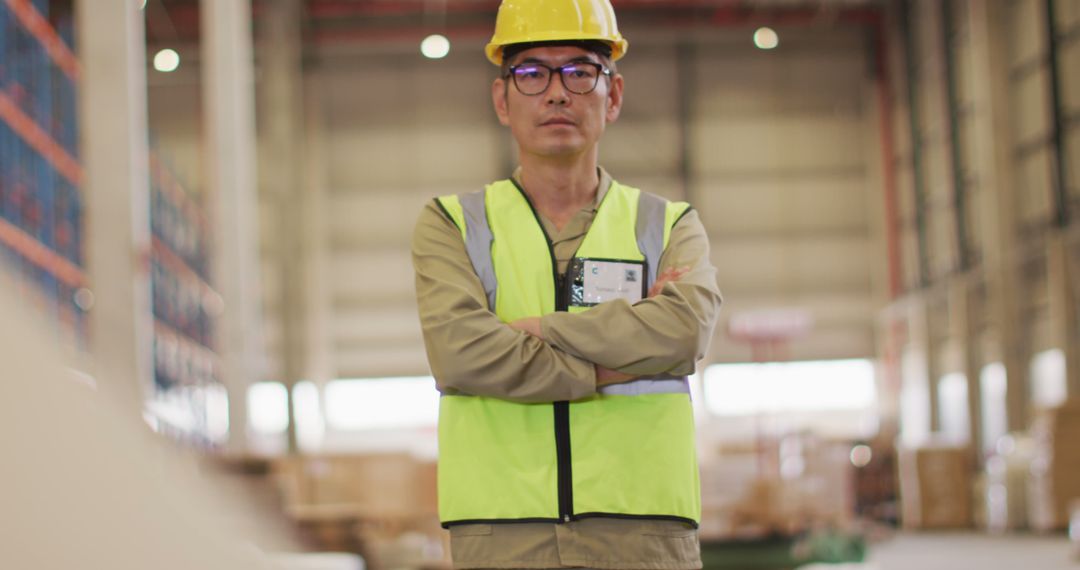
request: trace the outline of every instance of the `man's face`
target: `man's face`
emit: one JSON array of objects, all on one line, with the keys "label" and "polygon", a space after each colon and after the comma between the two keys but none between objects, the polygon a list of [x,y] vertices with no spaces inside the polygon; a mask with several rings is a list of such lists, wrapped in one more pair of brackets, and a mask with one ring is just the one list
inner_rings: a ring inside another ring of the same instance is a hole
[{"label": "man's face", "polygon": [[[525,95],[515,87],[513,77],[497,78],[492,87],[493,102],[500,122],[509,127],[522,153],[546,157],[570,156],[594,149],[607,123],[617,120],[621,108],[623,83],[622,76],[600,77],[595,90],[585,94],[573,93],[567,89],[556,72],[552,76],[546,90],[536,95]],[[604,63],[596,54],[578,47],[560,46],[532,48],[515,55],[511,64],[522,65],[538,63],[554,68],[576,62]]]}]

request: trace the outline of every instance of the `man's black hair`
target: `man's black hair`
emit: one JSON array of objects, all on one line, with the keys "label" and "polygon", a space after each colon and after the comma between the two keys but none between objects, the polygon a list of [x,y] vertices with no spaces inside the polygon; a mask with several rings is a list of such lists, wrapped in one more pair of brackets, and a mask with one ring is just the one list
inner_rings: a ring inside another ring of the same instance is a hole
[{"label": "man's black hair", "polygon": [[612,52],[611,46],[605,42],[596,40],[556,40],[552,41],[533,42],[512,44],[504,46],[502,59],[504,67],[516,55],[526,50],[539,47],[549,47],[566,46],[577,47],[594,53],[606,59],[610,59]]}]

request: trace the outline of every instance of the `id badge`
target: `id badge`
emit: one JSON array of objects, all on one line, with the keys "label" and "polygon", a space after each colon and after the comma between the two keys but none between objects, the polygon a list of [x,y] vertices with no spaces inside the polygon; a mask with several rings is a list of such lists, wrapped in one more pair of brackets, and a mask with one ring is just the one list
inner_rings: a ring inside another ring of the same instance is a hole
[{"label": "id badge", "polygon": [[571,278],[570,305],[589,307],[605,302],[617,299],[624,299],[632,304],[644,298],[646,274],[644,262],[625,260],[608,260],[581,258],[573,258],[571,265]]}]

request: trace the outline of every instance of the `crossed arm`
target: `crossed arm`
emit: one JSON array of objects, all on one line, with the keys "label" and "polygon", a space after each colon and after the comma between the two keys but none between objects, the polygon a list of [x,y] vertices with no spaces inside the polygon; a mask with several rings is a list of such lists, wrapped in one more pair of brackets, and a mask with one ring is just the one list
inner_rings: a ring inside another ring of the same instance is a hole
[{"label": "crossed arm", "polygon": [[715,281],[715,270],[708,261],[708,241],[695,214],[688,214],[673,228],[670,246],[661,261],[661,272],[669,278],[650,291],[650,297],[633,305],[623,301],[607,302],[582,314],[560,313],[508,324],[489,311],[483,288],[473,270],[456,226],[431,203],[422,212],[413,235],[413,256],[420,321],[431,369],[441,392],[493,397],[521,402],[545,402],[580,399],[595,393],[598,387],[646,375],[690,373],[707,346],[721,301]]}]

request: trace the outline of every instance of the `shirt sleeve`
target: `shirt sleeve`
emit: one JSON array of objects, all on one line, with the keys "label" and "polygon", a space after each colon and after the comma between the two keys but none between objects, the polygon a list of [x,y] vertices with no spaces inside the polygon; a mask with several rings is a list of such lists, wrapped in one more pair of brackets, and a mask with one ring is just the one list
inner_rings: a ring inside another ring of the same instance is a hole
[{"label": "shirt sleeve", "polygon": [[722,301],[716,278],[716,269],[711,265],[708,238],[696,212],[691,209],[672,229],[669,243],[660,260],[660,271],[670,268],[689,267],[689,271],[678,281],[666,284],[659,295],[631,304],[621,299],[601,304],[583,313],[555,313],[544,316],[541,321],[542,332],[547,342],[561,350],[604,367],[630,374],[645,376],[668,374],[684,375],[693,373],[696,361],[702,358],[708,348]]},{"label": "shirt sleeve", "polygon": [[430,367],[439,389],[442,393],[492,397],[526,403],[548,402],[581,399],[596,392],[596,378],[594,365],[530,335],[510,328],[488,309],[484,289],[472,266],[459,230],[433,201],[421,212],[413,234],[412,251],[419,316]]}]

